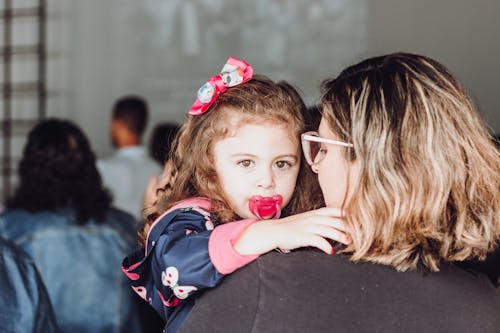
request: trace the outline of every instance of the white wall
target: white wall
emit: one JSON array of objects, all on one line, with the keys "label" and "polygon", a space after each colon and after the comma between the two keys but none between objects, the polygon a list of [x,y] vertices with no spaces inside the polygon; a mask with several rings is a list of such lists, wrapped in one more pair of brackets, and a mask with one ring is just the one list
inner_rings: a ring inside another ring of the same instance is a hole
[{"label": "white wall", "polygon": [[382,0],[254,1],[208,0],[87,0],[83,1],[69,0],[70,6],[67,23],[68,59],[65,86],[67,116],[79,123],[90,137],[97,153],[102,156],[112,151],[107,136],[108,118],[113,101],[123,94],[132,93],[144,95],[151,103],[152,123],[159,121],[181,121],[192,102],[198,87],[218,72],[228,56],[233,55],[245,59],[253,65],[257,73],[267,74],[273,78],[289,80],[301,89],[307,102],[312,103],[317,100],[317,88],[322,78],[336,74],[344,67],[365,57],[401,50],[426,54],[444,63],[460,78],[473,94],[493,131],[500,132],[500,116],[496,82],[500,75],[500,53],[498,13],[500,13],[500,0],[468,0]]},{"label": "white wall", "polygon": [[404,0],[377,0],[370,2],[368,56],[400,50],[410,51],[427,55],[443,63],[458,77],[473,96],[484,118],[489,125],[492,132],[500,133],[500,102],[499,98],[500,89],[498,84],[500,77],[500,0],[420,0],[416,1]]}]

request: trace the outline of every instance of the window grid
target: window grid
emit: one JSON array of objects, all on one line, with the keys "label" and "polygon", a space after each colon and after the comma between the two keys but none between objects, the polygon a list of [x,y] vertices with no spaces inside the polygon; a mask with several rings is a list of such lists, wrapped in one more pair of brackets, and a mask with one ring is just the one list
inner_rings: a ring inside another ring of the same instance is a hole
[{"label": "window grid", "polygon": [[0,74],[2,97],[0,104],[0,118],[2,133],[0,138],[1,166],[1,198],[6,199],[12,192],[14,183],[16,179],[16,168],[22,152],[22,145],[28,132],[35,123],[46,116],[47,91],[46,86],[46,0],[3,0],[0,10],[1,31],[0,36],[0,53],[1,65]]}]

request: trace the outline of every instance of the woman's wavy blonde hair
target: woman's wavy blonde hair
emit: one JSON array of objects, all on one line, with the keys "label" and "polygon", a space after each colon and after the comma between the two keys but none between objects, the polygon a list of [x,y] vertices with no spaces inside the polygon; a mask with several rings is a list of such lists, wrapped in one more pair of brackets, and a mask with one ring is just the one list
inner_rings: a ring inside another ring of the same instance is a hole
[{"label": "woman's wavy blonde hair", "polygon": [[352,253],[352,260],[365,260],[392,266],[401,271],[411,270],[422,267],[430,271],[438,271],[441,261],[461,261],[474,258],[482,259],[497,246],[500,238],[500,162],[499,153],[471,101],[460,84],[445,67],[436,61],[423,56],[403,52],[369,59],[346,69],[335,79],[325,81],[322,85],[323,115],[333,131],[346,141],[354,143],[354,153],[349,155],[359,163],[360,172],[357,184],[350,184],[351,189],[345,199],[344,206],[353,242],[345,251]]},{"label": "woman's wavy blonde hair", "polygon": [[[206,113],[198,116],[188,115],[176,138],[170,158],[174,166],[169,183],[158,192],[158,198],[155,204],[144,211],[146,222],[139,234],[139,241],[143,245],[150,225],[158,216],[180,201],[190,197],[201,196],[210,199],[213,213],[220,223],[233,221],[239,218],[231,208],[222,190],[214,165],[213,150],[215,143],[229,135],[240,126],[251,123],[266,124],[270,126],[286,126],[300,148],[300,135],[308,125],[305,118],[306,109],[304,103],[296,89],[285,81],[275,82],[264,76],[255,75],[253,79],[243,84],[230,88],[219,96]],[[290,202],[283,211],[284,215],[300,213],[323,205],[317,185],[317,181],[305,162],[301,160],[301,165],[294,194]],[[317,200],[302,200],[300,193],[314,193]]]}]

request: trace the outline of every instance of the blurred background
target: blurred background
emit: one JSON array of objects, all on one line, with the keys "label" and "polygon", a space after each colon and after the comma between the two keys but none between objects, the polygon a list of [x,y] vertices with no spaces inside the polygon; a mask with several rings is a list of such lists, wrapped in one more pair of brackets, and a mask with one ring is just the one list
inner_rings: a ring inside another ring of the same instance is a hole
[{"label": "blurred background", "polygon": [[126,94],[142,95],[150,105],[149,131],[157,122],[180,122],[193,102],[198,88],[210,77],[218,73],[229,56],[235,56],[250,62],[257,73],[265,74],[276,80],[287,79],[299,88],[308,105],[314,105],[319,99],[318,88],[322,79],[336,75],[344,67],[367,57],[397,51],[415,52],[429,56],[443,63],[459,77],[473,96],[492,133],[500,133],[499,90],[497,82],[500,77],[500,0],[375,0],[250,0],[0,0],[0,78],[2,85],[0,104],[0,147],[1,167],[0,200],[15,188],[17,166],[27,132],[39,119],[54,116],[70,119],[79,124],[91,140],[94,149],[100,158],[112,152],[108,131],[111,108],[115,100]]}]

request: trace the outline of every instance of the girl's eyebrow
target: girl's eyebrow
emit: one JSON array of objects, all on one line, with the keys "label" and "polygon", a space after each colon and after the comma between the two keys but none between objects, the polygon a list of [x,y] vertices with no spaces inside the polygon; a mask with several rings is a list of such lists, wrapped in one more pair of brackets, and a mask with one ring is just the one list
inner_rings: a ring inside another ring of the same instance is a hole
[{"label": "girl's eyebrow", "polygon": [[[230,155],[232,157],[243,157],[258,158],[258,155],[256,155],[248,153],[235,153]],[[298,159],[298,155],[296,154],[282,154],[284,155],[279,155],[274,158],[274,159],[287,158],[292,158],[297,160]]]},{"label": "girl's eyebrow", "polygon": [[287,157],[295,159],[299,159],[298,158],[297,154],[283,154],[285,155],[280,155],[276,157],[276,159],[283,158],[287,158]]},{"label": "girl's eyebrow", "polygon": [[254,158],[258,156],[256,155],[248,153],[240,152],[239,152],[237,153],[232,154],[229,156],[234,157],[241,157],[243,156],[248,157],[252,157]]}]

